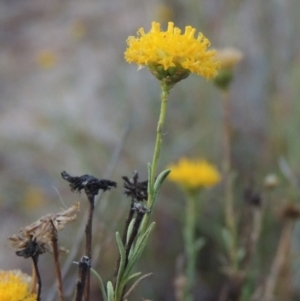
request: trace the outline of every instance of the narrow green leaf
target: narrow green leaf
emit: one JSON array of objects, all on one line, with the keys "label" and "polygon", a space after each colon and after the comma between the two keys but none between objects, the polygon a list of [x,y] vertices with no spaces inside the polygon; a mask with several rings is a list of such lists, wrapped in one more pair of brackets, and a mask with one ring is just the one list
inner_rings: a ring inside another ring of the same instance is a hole
[{"label": "narrow green leaf", "polygon": [[96,277],[100,284],[101,294],[102,292],[103,301],[108,301],[107,299],[107,295],[105,289],[101,276],[92,268],[90,269],[92,274]]},{"label": "narrow green leaf", "polygon": [[156,180],[154,184],[154,191],[152,207],[148,209],[152,210],[153,207],[155,202],[160,189],[161,185],[171,171],[172,170],[164,170],[164,171],[160,173]]},{"label": "narrow green leaf", "polygon": [[132,269],[137,261],[140,257],[144,249],[147,244],[149,236],[151,233],[155,225],[155,222],[153,222],[148,228],[143,235],[142,233],[141,236],[137,241],[135,245],[130,257],[129,256],[129,261],[124,273],[122,281],[125,281],[125,285],[128,281],[128,277]]},{"label": "narrow green leaf", "polygon": [[140,272],[136,272],[138,273],[135,273],[131,275],[127,278],[127,282],[128,282],[133,279],[140,276],[142,273]]},{"label": "narrow green leaf", "polygon": [[133,218],[130,223],[128,227],[126,238],[126,243],[128,243],[128,241],[132,232],[133,227],[135,220],[135,218]]},{"label": "narrow green leaf", "polygon": [[108,281],[107,284],[107,301],[114,301],[114,291],[113,286],[111,281]]},{"label": "narrow green leaf", "polygon": [[116,239],[119,250],[120,256],[120,263],[117,277],[116,284],[116,291],[120,290],[119,289],[119,284],[121,283],[121,279],[123,275],[125,265],[126,257],[126,252],[121,239],[119,232],[116,232]]},{"label": "narrow green leaf", "polygon": [[155,182],[154,187],[154,193],[157,194],[159,190],[161,185],[166,178],[169,174],[172,171],[169,169],[162,171],[158,176]]}]

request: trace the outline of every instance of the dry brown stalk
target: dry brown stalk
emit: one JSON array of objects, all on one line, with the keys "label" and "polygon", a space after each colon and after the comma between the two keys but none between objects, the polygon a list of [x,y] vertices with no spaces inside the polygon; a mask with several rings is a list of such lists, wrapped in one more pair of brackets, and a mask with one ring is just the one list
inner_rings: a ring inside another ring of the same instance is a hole
[{"label": "dry brown stalk", "polygon": [[294,228],[294,224],[295,224],[294,220],[286,220],[284,227],[282,231],[276,254],[271,268],[270,274],[267,280],[263,297],[261,300],[264,301],[273,301],[274,297],[275,290],[278,283],[278,279],[287,259],[287,256],[289,252],[291,243],[291,238]]}]

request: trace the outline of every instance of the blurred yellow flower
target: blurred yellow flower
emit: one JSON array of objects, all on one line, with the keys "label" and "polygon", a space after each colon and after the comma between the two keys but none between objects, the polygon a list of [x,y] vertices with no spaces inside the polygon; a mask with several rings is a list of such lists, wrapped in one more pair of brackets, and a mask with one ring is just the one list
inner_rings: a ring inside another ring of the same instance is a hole
[{"label": "blurred yellow flower", "polygon": [[168,179],[178,184],[182,187],[187,190],[196,190],[203,187],[210,187],[215,185],[221,180],[221,176],[218,170],[211,164],[204,160],[190,160],[186,158],[182,158],[178,163],[170,166],[171,171],[168,177]]},{"label": "blurred yellow flower", "polygon": [[46,69],[50,69],[54,67],[57,62],[57,57],[55,53],[53,51],[49,50],[43,50],[38,53],[36,59],[37,63],[41,68]]},{"label": "blurred yellow flower", "polygon": [[166,31],[161,31],[159,23],[152,22],[152,28],[147,34],[142,27],[138,31],[139,37],[130,36],[127,40],[128,49],[125,52],[125,60],[129,63],[135,63],[141,66],[147,66],[154,75],[159,79],[172,76],[175,73],[180,73],[181,77],[178,81],[186,77],[191,73],[195,73],[208,79],[214,78],[220,65],[215,58],[215,51],[211,50],[207,50],[210,44],[209,40],[200,32],[196,38],[194,37],[196,29],[190,26],[186,26],[183,35],[179,28],[175,27],[173,22],[168,22],[168,27]]},{"label": "blurred yellow flower", "polygon": [[30,286],[31,277],[25,274],[18,270],[4,271],[0,269],[0,301],[36,301],[38,297],[34,294],[31,294],[29,284]]}]

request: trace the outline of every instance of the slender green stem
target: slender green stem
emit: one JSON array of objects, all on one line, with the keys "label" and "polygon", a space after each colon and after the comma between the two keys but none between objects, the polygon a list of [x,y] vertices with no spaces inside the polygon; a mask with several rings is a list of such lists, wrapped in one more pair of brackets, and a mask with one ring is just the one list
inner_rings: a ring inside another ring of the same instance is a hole
[{"label": "slender green stem", "polygon": [[[147,208],[151,210],[155,201],[154,196],[154,185],[156,177],[157,166],[161,148],[162,142],[162,131],[165,119],[168,100],[169,95],[171,86],[161,81],[161,102],[160,113],[156,133],[156,140],[155,145],[151,167],[151,176],[149,180],[148,178],[149,184],[149,190],[147,204]],[[150,214],[146,214],[142,226],[142,232],[146,231],[149,222]]]},{"label": "slender green stem", "polygon": [[231,172],[231,134],[230,113],[231,109],[230,104],[229,94],[227,90],[223,94],[223,147],[224,157],[223,162],[224,174],[224,178],[225,210],[225,224],[227,229],[230,233],[232,238],[232,243],[228,251],[231,264],[232,268],[236,268],[237,263],[236,252],[236,222],[233,207],[232,181]]},{"label": "slender green stem", "polygon": [[197,204],[196,195],[192,193],[187,193],[187,198],[185,208],[184,232],[184,241],[186,260],[186,283],[184,293],[184,301],[193,301],[193,289],[195,284],[196,268],[196,254],[195,241],[196,219],[197,210],[196,206]]},{"label": "slender green stem", "polygon": [[162,83],[161,86],[161,105],[159,118],[157,126],[157,132],[155,145],[153,157],[152,162],[150,183],[152,188],[153,188],[156,175],[157,165],[160,153],[161,146],[162,142],[162,130],[165,118],[167,106],[168,98],[170,91],[169,87],[166,85]]}]

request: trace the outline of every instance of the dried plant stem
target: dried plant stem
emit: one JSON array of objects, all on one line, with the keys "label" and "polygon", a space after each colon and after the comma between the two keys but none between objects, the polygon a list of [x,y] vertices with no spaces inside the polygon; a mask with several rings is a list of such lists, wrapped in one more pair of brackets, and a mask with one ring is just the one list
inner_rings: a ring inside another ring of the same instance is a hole
[{"label": "dried plant stem", "polygon": [[129,254],[134,241],[138,233],[139,228],[143,218],[144,214],[138,213],[134,222],[134,223],[131,234],[126,245],[125,252],[126,252],[126,256],[125,267],[127,266],[129,259]]},{"label": "dried plant stem", "polygon": [[79,264],[78,274],[78,278],[76,286],[76,290],[75,301],[81,301],[85,287],[86,279],[87,279],[87,275],[90,269],[90,262],[88,257],[87,256],[83,256],[78,264]]},{"label": "dried plant stem", "polygon": [[[85,230],[86,238],[86,247],[85,252],[91,263],[92,253],[92,227],[94,208],[95,208],[94,204],[94,200],[95,196],[90,194],[88,194],[89,206],[90,204],[89,209],[88,218]],[[90,269],[89,267],[86,276],[86,284],[84,293],[85,301],[89,301],[90,295]]]},{"label": "dried plant stem", "polygon": [[51,238],[53,250],[54,260],[56,273],[58,284],[58,289],[59,299],[60,301],[64,301],[63,286],[61,272],[59,260],[58,242],[57,237],[57,231],[54,225],[52,220],[51,219],[52,227],[52,236]]},{"label": "dried plant stem", "polygon": [[231,157],[231,130],[230,113],[231,111],[229,94],[227,90],[225,90],[222,95],[223,113],[223,150],[224,156],[223,160],[224,178],[224,183],[225,205],[225,224],[227,229],[230,233],[232,238],[232,243],[228,252],[229,257],[232,267],[236,269],[236,224],[233,207],[232,183],[231,172],[231,164],[232,166]]},{"label": "dried plant stem", "polygon": [[195,284],[196,268],[196,258],[195,239],[196,217],[197,210],[196,205],[197,200],[195,194],[187,193],[187,202],[185,206],[185,210],[184,233],[184,241],[186,260],[186,282],[184,290],[184,301],[193,301],[193,289]]},{"label": "dried plant stem", "polygon": [[272,265],[269,277],[268,277],[263,298],[260,300],[267,301],[272,301],[274,297],[274,293],[277,285],[279,276],[284,266],[287,259],[291,244],[291,238],[294,228],[294,220],[287,220],[282,231],[275,258]]},{"label": "dried plant stem", "polygon": [[244,259],[242,263],[243,270],[247,273],[250,267],[250,264],[252,260],[256,250],[258,240],[261,232],[263,215],[263,209],[260,207],[257,207],[253,208],[253,222],[251,232],[249,236],[246,250],[246,254]]},{"label": "dried plant stem", "polygon": [[[151,211],[155,200],[154,197],[154,186],[156,175],[158,160],[159,159],[162,142],[162,131],[165,119],[168,101],[169,96],[171,87],[167,84],[162,81],[161,84],[161,102],[160,113],[156,133],[156,139],[153,157],[151,164],[151,176],[149,180],[148,187],[148,193],[147,208]],[[143,234],[146,230],[149,223],[150,215],[151,214],[147,214],[144,219],[142,226],[142,232]]]},{"label": "dried plant stem", "polygon": [[32,283],[31,292],[32,294],[36,294],[37,281],[37,277],[34,265],[32,262]]},{"label": "dried plant stem", "polygon": [[34,269],[37,280],[38,288],[37,297],[37,301],[40,301],[41,290],[42,286],[41,279],[38,267],[38,263],[39,255],[37,254],[31,257],[33,262]]},{"label": "dried plant stem", "polygon": [[125,247],[127,239],[127,234],[130,223],[133,218],[134,214],[134,211],[132,207],[133,206],[133,202],[131,202],[130,207],[129,213],[125,223],[125,226],[122,238],[122,242]]}]

